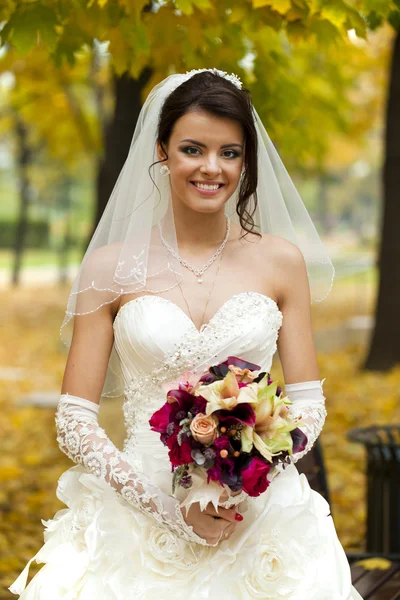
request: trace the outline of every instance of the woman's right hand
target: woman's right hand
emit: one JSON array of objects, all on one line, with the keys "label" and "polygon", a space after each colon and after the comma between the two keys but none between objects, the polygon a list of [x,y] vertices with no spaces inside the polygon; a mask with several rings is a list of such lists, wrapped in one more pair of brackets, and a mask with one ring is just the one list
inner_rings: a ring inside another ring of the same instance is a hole
[{"label": "woman's right hand", "polygon": [[204,511],[200,511],[200,503],[195,503],[190,506],[186,516],[186,507],[181,509],[185,521],[187,525],[192,526],[195,533],[199,536],[206,540],[209,545],[216,545],[219,541],[227,540],[235,530],[238,523],[235,517],[237,512],[236,508],[231,508],[227,509],[219,507],[217,512],[212,503],[208,504]]}]

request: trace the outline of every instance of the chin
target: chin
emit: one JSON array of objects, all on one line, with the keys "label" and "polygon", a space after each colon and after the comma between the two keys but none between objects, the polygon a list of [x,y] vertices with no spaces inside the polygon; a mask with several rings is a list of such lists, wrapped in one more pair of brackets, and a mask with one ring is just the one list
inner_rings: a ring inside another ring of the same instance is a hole
[{"label": "chin", "polygon": [[184,201],[187,206],[197,212],[204,213],[217,213],[223,209],[230,196],[224,194],[224,198],[194,198],[191,196]]},{"label": "chin", "polygon": [[216,213],[223,209],[225,205],[225,203],[217,203],[213,204],[209,203],[211,204],[195,204],[197,205],[190,204],[191,208],[197,212],[205,214],[210,213]]}]

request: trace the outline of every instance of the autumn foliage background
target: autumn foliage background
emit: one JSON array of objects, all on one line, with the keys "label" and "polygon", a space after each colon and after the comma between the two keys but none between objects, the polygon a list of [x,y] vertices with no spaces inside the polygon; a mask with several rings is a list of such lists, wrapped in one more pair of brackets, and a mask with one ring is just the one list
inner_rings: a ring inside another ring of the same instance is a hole
[{"label": "autumn foliage background", "polygon": [[[385,112],[393,40],[400,25],[400,0],[242,0],[169,0],[164,2],[93,0],[8,0],[0,5],[0,184],[2,188],[0,219],[15,229],[10,245],[0,245],[0,432],[3,450],[0,454],[0,599],[13,597],[5,590],[43,543],[43,523],[63,506],[55,494],[58,476],[72,464],[56,447],[54,417],[55,408],[26,403],[27,394],[59,391],[67,354],[58,335],[69,290],[67,265],[76,266],[110,190],[133,131],[135,111],[151,87],[171,72],[212,66],[238,73],[252,93],[254,102],[331,253],[338,275],[333,290],[326,301],[312,306],[313,325],[319,345],[318,359],[329,415],[321,437],[336,529],[346,550],[363,550],[365,537],[365,464],[363,447],[349,442],[346,436],[351,428],[400,421],[399,394],[400,364],[384,372],[363,371],[370,336],[350,337],[348,319],[362,317],[370,323],[375,313],[379,279],[377,267],[382,200],[381,177]],[[121,400],[106,400],[101,407],[99,420],[115,443],[121,447],[124,436]],[[35,221],[45,223],[49,241],[34,248],[26,233]],[[273,378],[283,380],[278,359],[272,370]]]}]

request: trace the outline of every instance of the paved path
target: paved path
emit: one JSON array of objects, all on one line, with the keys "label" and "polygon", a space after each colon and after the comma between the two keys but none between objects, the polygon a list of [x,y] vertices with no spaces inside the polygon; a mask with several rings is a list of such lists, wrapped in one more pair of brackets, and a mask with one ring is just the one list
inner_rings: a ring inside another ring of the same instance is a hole
[{"label": "paved path", "polygon": [[[47,266],[33,267],[27,267],[22,270],[21,277],[21,286],[49,285],[54,285],[59,279],[59,267],[56,265]],[[2,268],[0,271],[0,288],[4,288],[9,286],[11,282],[11,270]],[[69,266],[68,271],[68,279],[72,282],[79,268],[75,266]]]}]

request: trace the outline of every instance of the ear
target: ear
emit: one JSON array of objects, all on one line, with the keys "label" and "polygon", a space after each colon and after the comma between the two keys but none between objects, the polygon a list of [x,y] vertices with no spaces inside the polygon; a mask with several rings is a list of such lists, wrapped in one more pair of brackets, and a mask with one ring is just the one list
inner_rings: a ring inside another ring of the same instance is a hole
[{"label": "ear", "polygon": [[161,146],[159,142],[157,142],[156,147],[157,156],[158,160],[162,160],[166,159],[166,155],[165,151],[161,148]]}]

